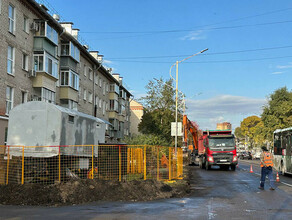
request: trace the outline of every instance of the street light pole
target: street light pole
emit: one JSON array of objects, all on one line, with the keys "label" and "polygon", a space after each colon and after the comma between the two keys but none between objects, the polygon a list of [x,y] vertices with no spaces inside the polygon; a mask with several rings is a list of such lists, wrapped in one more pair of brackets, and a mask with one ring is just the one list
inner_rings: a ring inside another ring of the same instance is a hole
[{"label": "street light pole", "polygon": [[[175,120],[175,126],[176,124],[175,129],[176,127],[175,136],[175,156],[177,152],[177,144],[178,128],[178,123],[177,119],[178,115],[178,64],[186,60],[191,58],[192,57],[197,55],[203,53],[209,49],[207,48],[203,50],[184,59],[180,61],[176,61],[176,63],[171,66],[170,69],[170,77],[174,80],[176,81],[176,103]],[[176,79],[173,78],[171,74],[172,67],[174,67],[172,66],[176,65]]]}]

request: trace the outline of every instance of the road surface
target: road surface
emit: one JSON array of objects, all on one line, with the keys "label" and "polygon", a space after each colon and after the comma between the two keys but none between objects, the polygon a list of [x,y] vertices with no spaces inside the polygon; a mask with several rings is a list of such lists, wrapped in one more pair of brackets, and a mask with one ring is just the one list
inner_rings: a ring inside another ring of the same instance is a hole
[{"label": "road surface", "polygon": [[[182,220],[189,219],[247,219],[251,220],[268,219],[292,219],[292,177],[286,177],[280,176],[280,180],[287,184],[279,183],[276,184],[278,188],[274,191],[270,191],[267,183],[266,190],[262,191],[257,188],[259,185],[259,174],[260,172],[259,161],[240,161],[238,169],[234,171],[219,170],[217,167],[209,171],[199,169],[197,166],[190,167],[192,174],[191,182],[192,194],[185,198],[164,200],[148,202],[119,202],[109,203],[105,202],[82,205],[58,207],[54,207],[0,206],[0,215],[1,219],[83,219],[160,219],[178,219]],[[250,165],[252,165],[254,173],[250,173]]]}]

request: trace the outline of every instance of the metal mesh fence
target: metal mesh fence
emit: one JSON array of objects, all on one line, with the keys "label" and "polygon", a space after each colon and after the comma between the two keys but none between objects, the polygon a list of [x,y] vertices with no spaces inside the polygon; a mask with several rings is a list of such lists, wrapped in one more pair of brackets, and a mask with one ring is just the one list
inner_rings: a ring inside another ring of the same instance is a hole
[{"label": "metal mesh fence", "polygon": [[176,155],[173,147],[150,146],[142,145],[82,145],[78,146],[33,146],[29,147],[25,146],[0,146],[0,184],[15,184],[36,183],[51,184],[57,182],[64,182],[73,179],[91,179],[114,180],[124,181],[153,179],[164,180],[182,179],[183,175],[183,156],[182,149],[178,147]]}]

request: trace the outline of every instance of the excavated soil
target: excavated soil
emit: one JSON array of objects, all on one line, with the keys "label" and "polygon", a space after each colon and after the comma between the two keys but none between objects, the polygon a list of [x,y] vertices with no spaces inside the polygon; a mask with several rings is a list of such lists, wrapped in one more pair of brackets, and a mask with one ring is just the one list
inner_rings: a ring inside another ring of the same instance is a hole
[{"label": "excavated soil", "polygon": [[136,181],[136,180],[125,182],[102,180],[88,180],[90,179],[82,180],[83,179],[69,181],[65,183],[57,183],[49,185],[37,184],[11,185],[4,185],[0,186],[0,204],[7,205],[23,205],[46,206],[54,206],[80,204],[97,201],[147,201],[159,199],[178,197],[182,197],[190,193],[189,175],[188,166],[184,166],[185,170],[184,180],[179,180],[171,182],[163,182],[154,180]]}]

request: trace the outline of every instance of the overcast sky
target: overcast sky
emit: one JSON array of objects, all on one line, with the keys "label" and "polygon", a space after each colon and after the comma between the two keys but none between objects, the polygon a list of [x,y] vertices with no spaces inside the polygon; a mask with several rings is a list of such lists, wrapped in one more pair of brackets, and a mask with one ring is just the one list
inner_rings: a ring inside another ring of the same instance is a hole
[{"label": "overcast sky", "polygon": [[[46,2],[60,14],[63,21],[70,21],[74,23],[74,28],[79,28],[82,37],[92,50],[97,50],[104,55],[105,60],[104,64],[113,68],[116,73],[120,73],[124,78],[127,87],[137,99],[145,94],[145,86],[150,79],[163,77],[166,81],[169,77],[169,71],[172,64],[204,49],[209,48],[204,54],[193,57],[186,61],[179,64],[179,90],[186,94],[189,118],[197,122],[202,129],[215,129],[216,122],[230,121],[234,128],[239,125],[243,118],[255,114],[259,115],[269,95],[278,88],[285,86],[291,91],[292,73],[292,0],[243,0],[239,1],[229,0],[127,0],[77,0],[47,0]],[[175,75],[174,68],[172,74]]]}]

